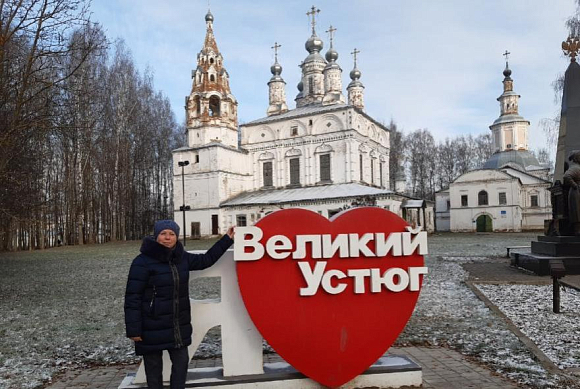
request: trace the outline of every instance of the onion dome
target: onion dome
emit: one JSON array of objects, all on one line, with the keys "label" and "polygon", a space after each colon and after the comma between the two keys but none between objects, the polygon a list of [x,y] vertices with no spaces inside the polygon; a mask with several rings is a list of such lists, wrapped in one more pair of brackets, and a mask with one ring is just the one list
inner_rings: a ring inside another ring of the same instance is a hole
[{"label": "onion dome", "polygon": [[509,70],[508,64],[506,61],[506,67],[503,72],[503,76],[504,75],[506,79],[511,79],[510,77],[512,72],[510,68]]},{"label": "onion dome", "polygon": [[270,80],[270,82],[275,81],[284,81],[282,77],[281,76],[282,70],[282,66],[277,61],[272,65],[270,69],[273,76],[272,77]]},{"label": "onion dome", "polygon": [[305,46],[306,50],[310,53],[316,53],[320,52],[323,48],[323,41],[316,35],[314,34],[306,41]]},{"label": "onion dome", "polygon": [[272,74],[275,76],[279,76],[282,72],[282,66],[276,61],[271,67],[270,69]]},{"label": "onion dome", "polygon": [[363,86],[359,79],[360,79],[361,75],[361,73],[356,66],[351,70],[350,75],[351,80],[353,80],[349,83],[348,87],[357,86]]},{"label": "onion dome", "polygon": [[208,22],[212,22],[214,21],[214,17],[209,9],[207,13],[205,16],[205,21]]},{"label": "onion dome", "polygon": [[330,62],[335,62],[338,58],[339,54],[338,53],[334,48],[330,48],[326,53],[325,56],[327,61]]}]

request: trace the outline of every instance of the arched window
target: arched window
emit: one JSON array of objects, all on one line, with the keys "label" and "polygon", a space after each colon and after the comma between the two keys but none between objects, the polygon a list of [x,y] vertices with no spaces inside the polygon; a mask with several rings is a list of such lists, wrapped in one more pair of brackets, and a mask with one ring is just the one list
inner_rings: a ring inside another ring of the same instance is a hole
[{"label": "arched window", "polygon": [[211,82],[215,82],[215,76],[213,74],[210,76],[210,80]]},{"label": "arched window", "polygon": [[220,98],[214,95],[210,97],[209,104],[210,116],[215,117],[221,116],[220,115]]},{"label": "arched window", "polygon": [[214,60],[212,56],[210,59],[210,64],[213,64],[214,62]]},{"label": "arched window", "polygon": [[478,205],[488,205],[488,193],[485,191],[483,190],[478,193]]},{"label": "arched window", "polygon": [[201,105],[200,96],[195,96],[194,98],[194,102],[197,115],[200,115],[201,111]]}]

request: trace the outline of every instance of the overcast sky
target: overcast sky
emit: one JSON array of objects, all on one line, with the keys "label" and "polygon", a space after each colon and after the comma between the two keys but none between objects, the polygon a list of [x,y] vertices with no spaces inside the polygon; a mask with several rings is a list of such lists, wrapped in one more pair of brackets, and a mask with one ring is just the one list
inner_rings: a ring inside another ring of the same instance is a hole
[{"label": "overcast sky", "polygon": [[[520,114],[530,121],[530,149],[545,147],[545,137],[538,123],[543,118],[553,117],[557,110],[552,85],[554,79],[565,71],[568,62],[559,48],[567,35],[564,22],[575,10],[574,0],[405,0],[350,0],[318,0],[313,4],[321,10],[317,18],[317,32],[324,42],[323,55],[328,48],[328,36],[325,32],[331,24],[336,28],[334,46],[340,54],[338,61],[343,70],[343,86],[347,86],[353,63],[351,53],[355,47],[360,50],[358,63],[365,89],[366,112],[378,120],[389,122],[392,117],[406,133],[422,127],[429,129],[438,140],[462,134],[478,135],[489,131],[488,127],[499,115],[499,105],[496,99],[502,92],[502,74],[505,64],[502,54],[507,49],[511,54],[509,60],[515,91],[521,95]],[[299,64],[307,55],[304,45],[311,32],[307,13],[313,1],[211,0],[211,10],[214,16],[214,33],[230,78],[231,88],[239,103],[238,109],[240,124],[265,116],[268,103],[268,82],[274,55],[271,46],[276,42],[282,45],[279,54],[289,107],[293,108],[300,74]],[[148,66],[154,74],[155,86],[170,98],[178,123],[184,120],[183,99],[191,90],[191,69],[196,68],[196,56],[202,46],[206,28],[204,18],[208,8],[208,0],[92,0],[93,20],[102,24],[109,38],[124,38],[141,72]]]}]

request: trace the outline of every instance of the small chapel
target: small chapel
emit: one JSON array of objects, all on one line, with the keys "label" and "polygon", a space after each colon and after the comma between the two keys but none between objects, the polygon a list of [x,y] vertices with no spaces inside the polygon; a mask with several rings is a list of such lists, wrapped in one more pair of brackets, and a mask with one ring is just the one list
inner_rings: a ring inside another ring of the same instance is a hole
[{"label": "small chapel", "polygon": [[470,171],[456,178],[447,188],[436,193],[436,230],[441,231],[464,232],[500,232],[544,229],[544,221],[551,218],[551,206],[549,172],[549,167],[541,165],[528,148],[528,130],[531,123],[520,115],[518,107],[520,96],[513,89],[513,81],[506,53],[506,64],[503,74],[503,92],[497,99],[500,105],[500,115],[489,128],[492,134],[493,153],[480,169]]},{"label": "small chapel", "polygon": [[278,44],[274,44],[275,59],[270,69],[272,76],[268,82],[269,104],[265,109],[267,115],[239,126],[237,116],[238,102],[230,90],[228,73],[214,36],[214,17],[209,10],[205,17],[206,34],[202,49],[197,56],[197,67],[192,72],[192,86],[190,94],[185,97],[187,145],[173,151],[175,219],[188,236],[195,238],[222,234],[231,226],[250,226],[267,214],[280,209],[297,207],[311,210],[329,218],[348,208],[365,205],[382,207],[400,215],[411,223],[432,231],[434,227],[433,203],[412,198],[389,187],[389,129],[365,112],[364,89],[357,63],[358,50],[353,50],[354,64],[344,96],[342,81],[342,69],[338,62],[339,54],[333,46],[335,28],[329,27],[329,48],[323,56],[323,41],[316,33],[316,15],[321,11],[313,7],[307,15],[311,18],[311,35],[305,43],[307,55],[300,65],[301,75],[294,110],[288,106],[286,95],[286,83],[282,76],[282,66],[278,61]]}]

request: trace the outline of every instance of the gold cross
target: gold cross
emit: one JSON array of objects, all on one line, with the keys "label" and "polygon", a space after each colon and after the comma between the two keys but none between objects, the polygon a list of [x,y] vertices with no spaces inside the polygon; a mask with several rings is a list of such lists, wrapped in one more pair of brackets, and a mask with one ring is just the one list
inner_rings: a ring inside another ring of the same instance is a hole
[{"label": "gold cross", "polygon": [[313,5],[311,8],[311,11],[310,11],[306,13],[308,17],[312,16],[312,22],[311,20],[312,28],[312,32],[314,36],[315,34],[315,25],[316,23],[315,18],[316,14],[320,13],[320,10],[318,9]]}]

